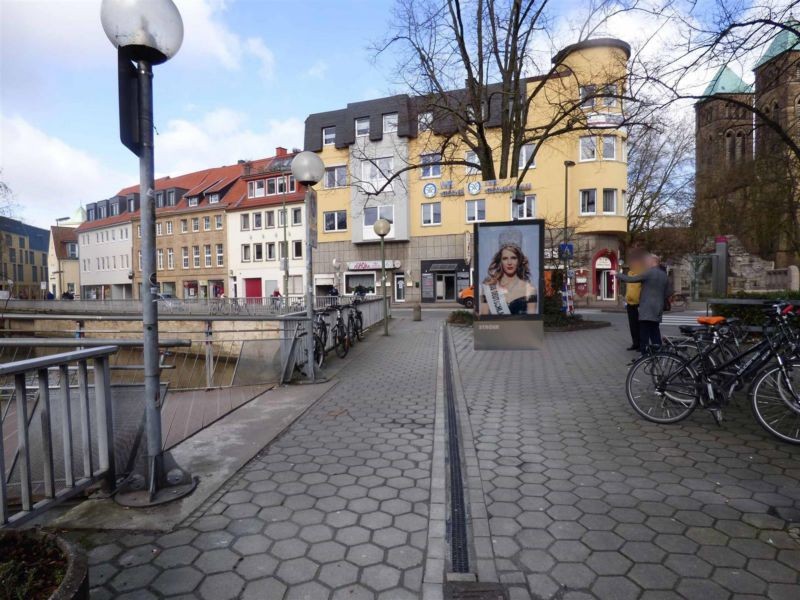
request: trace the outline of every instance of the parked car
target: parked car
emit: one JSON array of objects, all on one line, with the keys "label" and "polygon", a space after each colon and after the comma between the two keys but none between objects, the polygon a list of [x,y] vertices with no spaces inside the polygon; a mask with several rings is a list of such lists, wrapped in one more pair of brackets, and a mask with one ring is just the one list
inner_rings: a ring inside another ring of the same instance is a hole
[{"label": "parked car", "polygon": [[457,302],[462,305],[469,309],[473,308],[475,304],[474,299],[474,290],[473,285],[469,287],[464,289],[458,294]]}]

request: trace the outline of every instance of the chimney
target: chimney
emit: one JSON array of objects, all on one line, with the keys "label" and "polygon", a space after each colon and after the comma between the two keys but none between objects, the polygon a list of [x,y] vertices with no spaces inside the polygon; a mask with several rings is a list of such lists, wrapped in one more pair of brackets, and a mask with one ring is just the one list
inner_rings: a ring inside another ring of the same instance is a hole
[{"label": "chimney", "polygon": [[276,147],[275,153],[277,157],[287,156],[287,149],[283,147]]}]

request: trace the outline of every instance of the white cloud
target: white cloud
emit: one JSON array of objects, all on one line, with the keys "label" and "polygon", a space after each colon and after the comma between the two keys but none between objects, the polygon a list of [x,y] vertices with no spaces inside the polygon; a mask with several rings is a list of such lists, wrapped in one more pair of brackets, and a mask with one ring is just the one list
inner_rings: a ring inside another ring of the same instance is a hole
[{"label": "white cloud", "polygon": [[272,51],[266,46],[261,38],[248,38],[245,47],[247,50],[260,64],[259,72],[264,79],[270,80],[274,73],[275,60]]},{"label": "white cloud", "polygon": [[258,121],[241,112],[226,108],[220,108],[204,114],[199,120],[171,119],[156,138],[156,169],[159,174],[178,174],[218,165],[232,164],[241,159],[254,159],[272,156],[276,147],[301,147],[303,142],[304,124],[300,119]]},{"label": "white cloud", "polygon": [[323,60],[318,60],[305,72],[308,77],[319,79],[323,79],[327,72],[329,65]]},{"label": "white cloud", "polygon": [[3,179],[13,191],[18,205],[19,215],[23,220],[42,227],[50,227],[55,217],[69,215],[87,201],[109,197],[121,188],[135,180],[135,173],[121,173],[109,168],[96,158],[37,128],[19,116],[10,117],[0,116],[0,137],[4,141],[0,147],[0,167]]}]

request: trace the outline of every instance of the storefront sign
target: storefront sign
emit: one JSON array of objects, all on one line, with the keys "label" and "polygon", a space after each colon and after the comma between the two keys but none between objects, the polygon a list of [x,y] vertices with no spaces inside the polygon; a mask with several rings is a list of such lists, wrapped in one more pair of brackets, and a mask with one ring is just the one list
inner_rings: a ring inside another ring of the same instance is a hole
[{"label": "storefront sign", "polygon": [[495,193],[511,193],[518,189],[522,191],[528,191],[532,189],[531,183],[523,183],[511,185],[498,186],[496,181],[488,181],[486,182],[485,192],[490,194]]},{"label": "storefront sign", "polygon": [[441,193],[441,197],[445,197],[464,196],[464,190],[462,189],[458,189],[454,190],[443,190]]},{"label": "storefront sign", "polygon": [[[377,270],[381,269],[381,261],[362,261],[348,262],[347,265],[349,271]],[[395,269],[400,268],[401,264],[399,260],[385,260],[385,269]]]},{"label": "storefront sign", "polygon": [[612,265],[611,260],[607,257],[600,257],[596,259],[595,268],[598,269],[611,269]]}]

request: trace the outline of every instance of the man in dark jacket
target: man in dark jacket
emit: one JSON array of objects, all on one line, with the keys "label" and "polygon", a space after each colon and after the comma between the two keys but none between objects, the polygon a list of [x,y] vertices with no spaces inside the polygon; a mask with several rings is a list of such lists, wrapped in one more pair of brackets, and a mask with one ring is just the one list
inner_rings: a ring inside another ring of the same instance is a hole
[{"label": "man in dark jacket", "polygon": [[620,273],[616,274],[619,279],[625,282],[642,283],[639,305],[639,327],[640,339],[639,348],[642,354],[646,353],[651,345],[656,346],[661,346],[660,323],[662,319],[668,285],[668,278],[666,272],[660,268],[660,259],[654,255],[648,255],[645,259],[647,270],[641,274],[633,276]]}]

